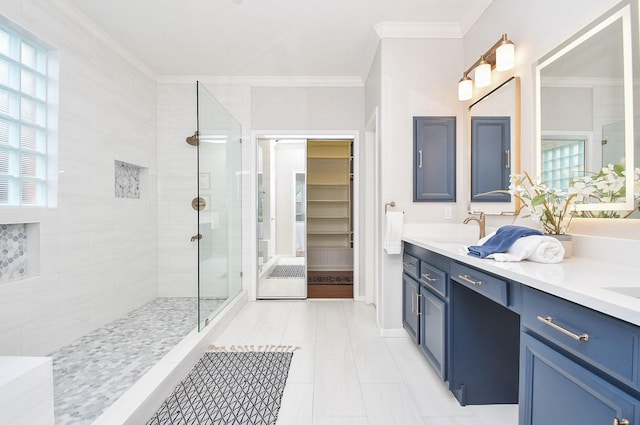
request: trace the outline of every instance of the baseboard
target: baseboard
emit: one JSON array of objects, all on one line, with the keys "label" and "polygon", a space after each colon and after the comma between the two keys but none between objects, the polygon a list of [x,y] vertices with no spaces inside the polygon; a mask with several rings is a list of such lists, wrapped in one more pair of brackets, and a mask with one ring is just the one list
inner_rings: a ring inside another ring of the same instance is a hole
[{"label": "baseboard", "polygon": [[379,326],[378,331],[380,335],[381,336],[387,338],[404,338],[408,336],[407,331],[403,328],[391,328],[387,329],[381,328]]}]

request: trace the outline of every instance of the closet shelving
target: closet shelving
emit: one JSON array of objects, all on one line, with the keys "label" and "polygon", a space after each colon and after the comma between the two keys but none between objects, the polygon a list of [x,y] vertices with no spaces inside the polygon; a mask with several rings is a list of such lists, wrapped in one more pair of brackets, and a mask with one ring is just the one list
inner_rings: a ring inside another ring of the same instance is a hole
[{"label": "closet shelving", "polygon": [[307,243],[309,248],[331,249],[352,248],[351,201],[352,161],[350,140],[309,140],[307,145]]}]

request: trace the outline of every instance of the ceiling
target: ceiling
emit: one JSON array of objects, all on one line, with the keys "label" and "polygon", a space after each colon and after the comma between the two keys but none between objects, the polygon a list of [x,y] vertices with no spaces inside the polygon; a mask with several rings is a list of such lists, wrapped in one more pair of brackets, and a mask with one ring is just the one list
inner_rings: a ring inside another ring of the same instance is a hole
[{"label": "ceiling", "polygon": [[135,57],[148,71],[157,76],[240,76],[314,77],[323,78],[352,77],[365,78],[374,56],[378,41],[375,25],[380,22],[419,23],[446,25],[450,34],[453,27],[458,37],[464,34],[493,0],[108,0],[55,0],[78,15],[78,11]]}]

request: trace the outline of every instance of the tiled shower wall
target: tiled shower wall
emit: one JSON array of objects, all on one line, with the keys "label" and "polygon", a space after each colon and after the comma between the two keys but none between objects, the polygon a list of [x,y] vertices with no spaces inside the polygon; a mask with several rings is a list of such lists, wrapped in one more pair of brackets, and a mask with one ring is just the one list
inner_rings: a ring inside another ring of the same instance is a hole
[{"label": "tiled shower wall", "polygon": [[[198,233],[196,210],[192,210],[191,203],[197,192],[196,148],[186,143],[185,138],[193,134],[196,128],[196,92],[195,81],[186,80],[176,82],[158,83],[158,139],[157,143],[158,155],[158,284],[159,296],[168,297],[197,296],[197,242],[190,242],[190,237]],[[250,99],[250,87],[241,85],[207,85],[208,91],[241,123],[243,130],[243,170],[249,171],[252,165],[244,159],[249,157]],[[254,242],[243,234],[243,271],[250,264],[255,263],[255,255],[251,257],[250,245]],[[244,178],[243,183],[243,218],[247,215],[246,211],[250,205],[250,190],[247,186],[250,178]]]},{"label": "tiled shower wall", "polygon": [[[59,117],[49,116],[58,134],[57,167],[51,177],[54,185],[52,204],[47,208],[0,208],[0,223],[39,223],[40,254],[38,275],[14,282],[0,283],[0,355],[45,355],[156,297],[157,293],[156,114],[156,82],[114,50],[108,38],[92,32],[94,27],[70,17],[66,3],[29,0],[3,2],[0,13],[58,49],[60,54],[59,83]],[[114,163],[115,159],[147,168],[147,184],[141,187],[140,199],[123,199],[114,197]]]}]

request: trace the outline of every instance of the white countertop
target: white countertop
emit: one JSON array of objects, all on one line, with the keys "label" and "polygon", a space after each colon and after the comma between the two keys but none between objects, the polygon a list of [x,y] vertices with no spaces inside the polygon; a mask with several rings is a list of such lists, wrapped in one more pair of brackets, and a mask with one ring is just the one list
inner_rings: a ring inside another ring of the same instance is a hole
[{"label": "white countertop", "polygon": [[[583,257],[573,257],[556,264],[542,264],[529,261],[513,262],[498,262],[492,259],[480,259],[467,255],[462,242],[454,241],[455,237],[450,238],[431,236],[414,236],[406,234],[402,240],[448,257],[452,259],[537,289],[631,323],[640,326],[640,259],[636,265],[620,264]],[[635,296],[626,295],[607,289],[613,287],[628,291]]]}]

